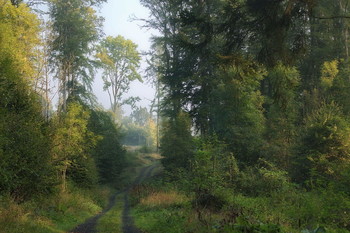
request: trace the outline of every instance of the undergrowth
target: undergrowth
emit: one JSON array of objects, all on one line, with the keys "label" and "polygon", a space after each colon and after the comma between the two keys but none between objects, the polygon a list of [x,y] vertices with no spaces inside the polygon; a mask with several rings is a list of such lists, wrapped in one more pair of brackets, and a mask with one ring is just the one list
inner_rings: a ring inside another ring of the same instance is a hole
[{"label": "undergrowth", "polygon": [[46,233],[62,233],[72,229],[77,225],[83,222],[88,218],[96,214],[101,211],[103,206],[105,206],[110,192],[109,188],[105,187],[92,190],[84,190],[72,187],[67,192],[47,197],[43,197],[19,204],[15,202],[8,197],[1,197],[0,202],[0,233],[21,233],[25,232]]},{"label": "undergrowth", "polygon": [[210,233],[214,232],[227,233],[241,232],[256,233],[264,232],[269,233],[286,232],[291,233],[325,232],[344,233],[348,232],[350,217],[348,211],[350,207],[349,199],[343,195],[337,194],[331,191],[306,191],[292,185],[288,184],[278,190],[271,190],[257,196],[247,195],[243,190],[239,191],[224,187],[206,196],[202,196],[203,200],[199,200],[195,193],[188,192],[188,187],[181,187],[177,181],[170,181],[167,177],[159,176],[157,178],[132,190],[131,197],[133,208],[132,212],[135,219],[135,223],[142,231],[150,233],[163,232],[201,232]]}]

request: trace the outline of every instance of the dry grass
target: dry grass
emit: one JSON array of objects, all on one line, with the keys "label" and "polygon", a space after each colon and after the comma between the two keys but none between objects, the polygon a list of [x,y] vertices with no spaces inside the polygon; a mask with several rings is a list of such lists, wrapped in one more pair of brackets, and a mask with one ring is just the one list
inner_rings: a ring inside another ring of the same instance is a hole
[{"label": "dry grass", "polygon": [[156,153],[139,153],[138,156],[138,160],[139,160],[141,164],[148,165],[152,164],[157,161],[158,161],[162,158],[160,154]]},{"label": "dry grass", "polygon": [[174,191],[160,191],[152,193],[146,197],[141,199],[140,203],[145,206],[152,207],[165,207],[175,205],[180,205],[187,201],[187,197],[186,196]]},{"label": "dry grass", "polygon": [[0,233],[8,233],[31,232],[36,232],[40,233],[45,232],[53,232],[48,230],[54,224],[49,219],[43,216],[36,216],[33,212],[23,205],[16,204],[16,203],[9,199],[7,203],[2,203],[0,209],[0,227],[1,225]]},{"label": "dry grass", "polygon": [[27,220],[27,216],[31,213],[26,213],[26,211],[20,206],[14,203],[13,201],[9,200],[9,201],[6,205],[1,208],[0,209],[0,223],[9,223],[17,221],[23,221]]}]

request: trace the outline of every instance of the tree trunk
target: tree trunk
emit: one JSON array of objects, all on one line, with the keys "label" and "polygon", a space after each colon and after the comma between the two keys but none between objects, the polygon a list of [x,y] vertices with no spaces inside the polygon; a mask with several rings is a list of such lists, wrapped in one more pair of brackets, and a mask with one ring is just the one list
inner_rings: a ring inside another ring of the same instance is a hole
[{"label": "tree trunk", "polygon": [[64,162],[64,166],[62,172],[62,182],[61,191],[62,193],[66,192],[67,185],[66,182],[66,177],[68,166],[68,162],[66,159]]}]

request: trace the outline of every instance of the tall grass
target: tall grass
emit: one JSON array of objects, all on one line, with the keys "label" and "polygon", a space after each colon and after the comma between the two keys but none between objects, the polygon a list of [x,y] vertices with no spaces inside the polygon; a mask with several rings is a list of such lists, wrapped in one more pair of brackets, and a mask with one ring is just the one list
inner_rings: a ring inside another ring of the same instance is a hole
[{"label": "tall grass", "polygon": [[59,194],[46,197],[41,197],[34,200],[19,204],[15,202],[8,197],[0,197],[0,232],[3,233],[35,233],[63,233],[69,231],[77,225],[83,222],[88,218],[100,212],[107,201],[110,191],[106,187],[94,190],[83,190],[71,187],[69,192]]},{"label": "tall grass", "polygon": [[149,208],[158,207],[163,208],[171,206],[179,206],[185,203],[188,199],[187,197],[175,191],[157,191],[159,192],[154,192],[147,196],[148,197],[141,198],[140,203],[142,205]]}]

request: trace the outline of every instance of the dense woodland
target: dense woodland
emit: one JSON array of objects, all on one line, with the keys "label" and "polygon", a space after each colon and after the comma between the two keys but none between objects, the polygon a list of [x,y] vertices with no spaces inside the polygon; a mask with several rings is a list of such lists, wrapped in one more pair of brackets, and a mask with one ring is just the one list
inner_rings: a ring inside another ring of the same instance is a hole
[{"label": "dense woodland", "polygon": [[[194,194],[193,207],[206,225],[211,221],[202,217],[208,212],[226,212],[228,216],[222,217],[219,226],[232,233],[233,225],[241,220],[252,227],[241,232],[275,232],[318,228],[319,233],[328,227],[328,231],[346,232],[350,229],[349,200],[350,175],[349,138],[349,92],[349,1],[297,0],[274,1],[266,0],[224,0],[175,1],[141,0],[142,4],[150,10],[151,16],[146,22],[148,27],[158,30],[161,35],[153,38],[154,51],[151,55],[164,98],[162,104],[164,120],[161,144],[164,168],[174,175],[173,180],[187,182],[187,191]],[[267,226],[258,226],[262,222],[273,225]],[[255,227],[261,230],[248,231]],[[284,226],[278,230],[273,226]]]},{"label": "dense woodland", "polygon": [[[139,71],[141,56],[133,42],[120,36],[114,37],[102,34],[103,19],[96,13],[105,0],[70,0],[16,1],[0,0],[0,201],[19,204],[52,198],[61,200],[52,207],[59,212],[67,195],[82,190],[93,190],[104,185],[117,186],[124,168],[128,166],[127,153],[123,145],[144,145],[143,152],[160,150],[164,172],[151,186],[161,186],[184,194],[189,200],[185,206],[180,205],[171,209],[169,215],[160,214],[158,228],[151,232],[350,232],[350,81],[349,50],[350,8],[348,0],[140,0],[141,4],[149,9],[150,15],[148,19],[138,19],[147,27],[158,32],[152,39],[152,49],[146,55],[149,66],[145,74],[156,90],[156,95],[150,110],[137,106],[138,97],[123,98],[133,80],[142,80]],[[101,71],[105,91],[109,93],[111,108],[107,111],[101,107],[93,94],[91,86],[98,70]],[[201,228],[190,228],[178,209],[191,210]],[[126,104],[134,107],[130,117],[123,117],[120,110]],[[53,96],[52,83],[57,83],[57,94]],[[184,227],[171,230],[162,227],[175,227],[177,223]],[[5,216],[4,211],[0,211],[0,222],[5,223],[1,218]],[[7,208],[5,204],[1,204],[0,210]]]}]

